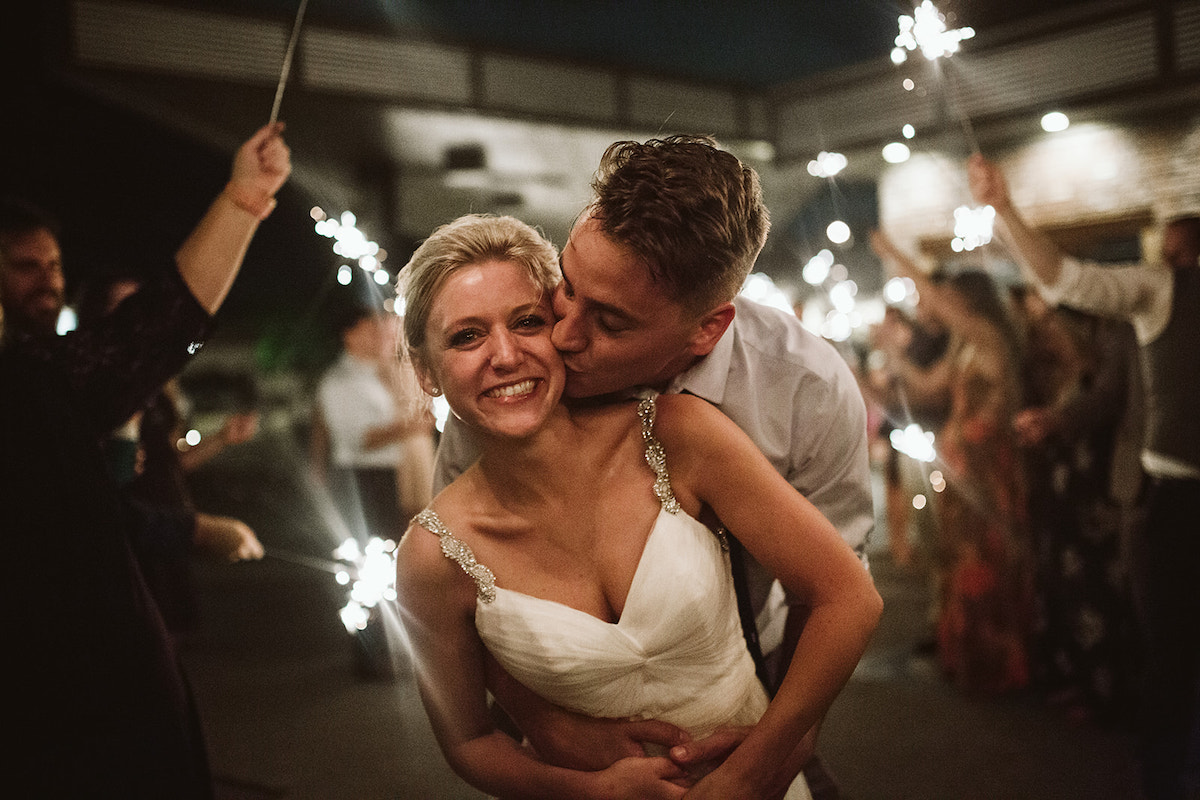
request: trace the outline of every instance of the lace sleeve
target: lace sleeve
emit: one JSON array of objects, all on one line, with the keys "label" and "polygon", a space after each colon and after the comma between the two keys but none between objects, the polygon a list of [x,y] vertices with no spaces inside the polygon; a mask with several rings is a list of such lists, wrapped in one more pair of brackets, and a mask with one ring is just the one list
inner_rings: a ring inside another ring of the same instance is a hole
[{"label": "lace sleeve", "polygon": [[192,296],[176,269],[173,267],[150,281],[113,312],[91,326],[79,329],[64,336],[44,339],[22,339],[18,345],[29,357],[48,364],[62,374],[81,400],[80,408],[87,410],[89,427],[98,432],[105,432],[120,425],[145,403],[170,377],[177,373],[200,347],[211,329],[211,318]]}]

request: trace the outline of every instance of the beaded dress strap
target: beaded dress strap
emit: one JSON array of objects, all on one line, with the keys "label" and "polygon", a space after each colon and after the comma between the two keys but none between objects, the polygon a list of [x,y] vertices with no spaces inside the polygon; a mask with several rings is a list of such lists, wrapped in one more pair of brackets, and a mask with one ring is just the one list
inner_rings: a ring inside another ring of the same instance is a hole
[{"label": "beaded dress strap", "polygon": [[[673,493],[667,468],[665,451],[660,442],[654,437],[653,432],[656,415],[656,400],[658,393],[647,390],[642,393],[637,412],[641,422],[642,439],[645,444],[645,457],[656,476],[654,487],[654,493],[668,513],[678,514],[682,509]],[[713,532],[720,544],[723,551],[729,552],[727,533],[722,527]]]},{"label": "beaded dress strap", "polygon": [[445,556],[459,564],[465,573],[474,580],[477,586],[478,598],[482,603],[492,603],[496,596],[495,579],[491,570],[477,561],[472,551],[468,545],[455,537],[443,523],[434,510],[426,508],[415,517],[414,521],[439,537],[441,549]]},{"label": "beaded dress strap", "polygon": [[665,510],[672,514],[678,514],[681,508],[672,491],[666,461],[665,452],[661,444],[654,436],[653,432],[656,415],[656,401],[657,393],[648,393],[643,395],[637,409],[641,424],[642,437],[645,447],[645,458],[656,476],[654,492]]}]

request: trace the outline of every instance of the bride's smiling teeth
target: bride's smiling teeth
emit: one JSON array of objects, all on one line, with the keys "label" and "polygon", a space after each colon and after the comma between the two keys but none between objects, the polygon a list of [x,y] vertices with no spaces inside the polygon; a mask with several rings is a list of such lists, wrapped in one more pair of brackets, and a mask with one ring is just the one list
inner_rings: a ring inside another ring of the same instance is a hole
[{"label": "bride's smiling teeth", "polygon": [[535,385],[535,381],[531,379],[516,383],[495,388],[486,392],[484,396],[493,397],[510,397],[528,393],[532,391]]}]

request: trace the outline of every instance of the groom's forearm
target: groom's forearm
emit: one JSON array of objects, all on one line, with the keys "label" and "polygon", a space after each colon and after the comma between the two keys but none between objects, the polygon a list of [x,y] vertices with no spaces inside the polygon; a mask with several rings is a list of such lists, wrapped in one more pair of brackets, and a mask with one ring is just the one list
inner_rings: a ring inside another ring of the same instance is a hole
[{"label": "groom's forearm", "polygon": [[645,755],[643,743],[654,743],[669,748],[687,741],[687,734],[673,725],[652,720],[637,721],[593,718],[565,709],[550,702],[512,677],[489,653],[486,657],[485,675],[487,687],[500,707],[529,741],[541,759],[556,766],[578,770],[595,771],[604,769],[624,758]]}]

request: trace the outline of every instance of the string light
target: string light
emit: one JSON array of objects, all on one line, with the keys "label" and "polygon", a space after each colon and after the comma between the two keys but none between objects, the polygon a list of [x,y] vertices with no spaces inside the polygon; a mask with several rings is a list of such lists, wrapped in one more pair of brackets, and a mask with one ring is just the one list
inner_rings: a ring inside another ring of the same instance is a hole
[{"label": "string light", "polygon": [[819,332],[825,338],[837,342],[843,342],[849,339],[854,328],[850,315],[834,309],[828,312]]},{"label": "string light", "polygon": [[808,261],[802,271],[802,277],[808,285],[819,286],[827,279],[834,262],[834,255],[827,249],[822,249]]},{"label": "string light", "polygon": [[851,238],[851,232],[849,226],[844,221],[836,220],[827,225],[826,234],[829,240],[835,244],[844,244]]},{"label": "string light", "polygon": [[889,279],[884,285],[883,294],[886,302],[893,305],[898,305],[915,301],[917,293],[914,281],[910,277],[898,276]]},{"label": "string light", "polygon": [[748,275],[739,294],[760,304],[794,314],[794,309],[791,301],[785,292],[765,273],[753,273]]},{"label": "string light", "polygon": [[1041,125],[1044,131],[1049,132],[1060,132],[1066,130],[1070,124],[1069,118],[1062,112],[1055,111],[1045,114],[1041,119]]},{"label": "string light", "polygon": [[848,314],[853,311],[856,305],[857,285],[853,280],[843,280],[834,285],[829,291],[829,298],[835,309],[844,314]]},{"label": "string light", "polygon": [[910,148],[902,142],[891,142],[882,148],[882,155],[885,161],[891,164],[897,164],[905,162],[910,158],[911,154]]},{"label": "string light", "polygon": [[975,32],[972,28],[950,29],[946,28],[946,19],[930,0],[925,0],[914,11],[913,16],[901,15],[898,20],[899,30],[891,56],[894,64],[901,64],[906,61],[908,52],[920,49],[925,58],[931,61],[941,57],[947,57],[958,51],[961,42],[974,36]]}]

